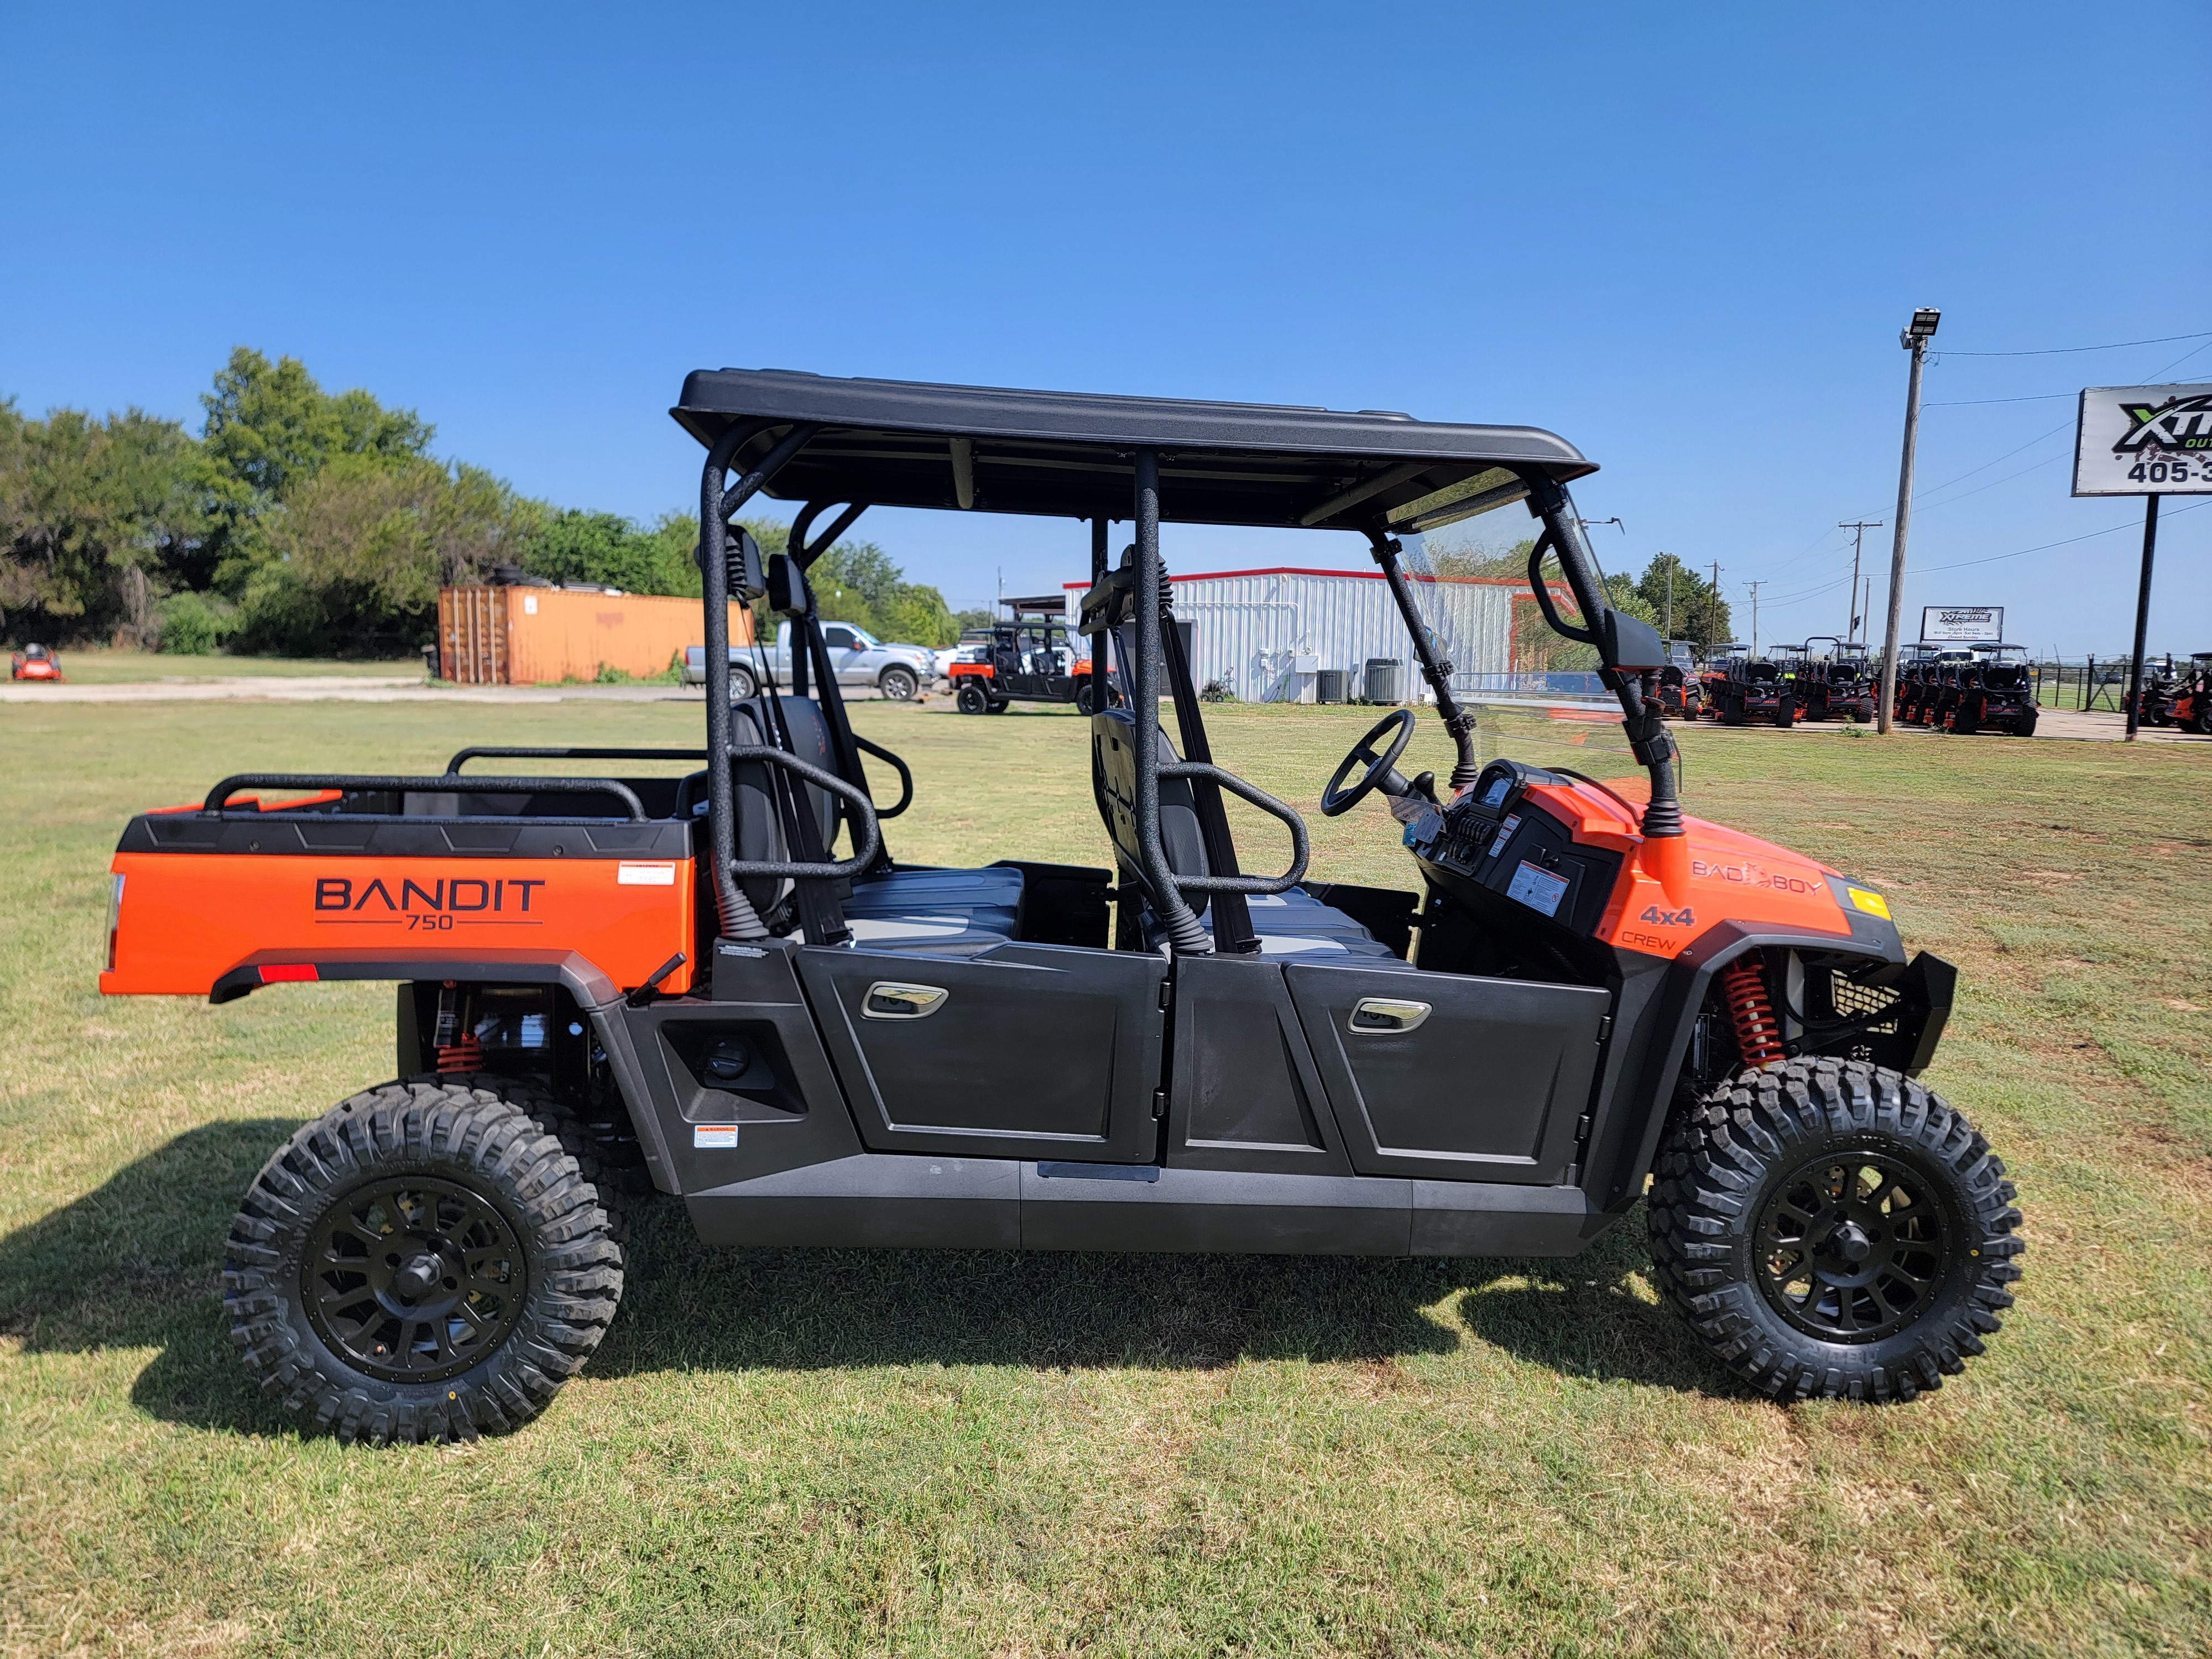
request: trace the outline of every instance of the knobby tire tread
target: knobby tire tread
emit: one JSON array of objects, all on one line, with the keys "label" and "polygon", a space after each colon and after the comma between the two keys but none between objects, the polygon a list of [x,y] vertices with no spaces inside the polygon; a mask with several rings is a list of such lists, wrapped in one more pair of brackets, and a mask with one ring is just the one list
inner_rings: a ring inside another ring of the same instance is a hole
[{"label": "knobby tire tread", "polygon": [[[2000,1327],[2024,1249],[2015,1188],[1987,1141],[1966,1117],[1915,1080],[1869,1063],[1824,1058],[1789,1060],[1745,1070],[1708,1095],[1678,1104],[1663,1139],[1646,1206],[1656,1287],[1722,1362],[1757,1391],[1778,1401],[1838,1397],[1881,1402],[1908,1401],[1959,1372]],[[1968,1265],[1929,1310],[1894,1336],[1860,1346],[1825,1341],[1794,1329],[1770,1310],[1747,1266],[1758,1245],[1751,1236],[1772,1186],[1838,1139],[1872,1136],[1919,1153],[1940,1171],[1967,1224]]]},{"label": "knobby tire tread", "polygon": [[[589,1134],[547,1091],[520,1079],[463,1074],[392,1082],[354,1096],[297,1131],[256,1176],[231,1226],[222,1275],[233,1343],[263,1390],[290,1413],[326,1427],[342,1441],[375,1444],[465,1440],[515,1429],[536,1417],[596,1349],[617,1310],[623,1285],[623,1222],[599,1186]],[[521,1316],[497,1348],[459,1376],[428,1382],[384,1380],[355,1370],[317,1338],[301,1310],[300,1252],[330,1201],[387,1168],[440,1169],[450,1178],[467,1177],[496,1192],[521,1218],[529,1274]]]}]

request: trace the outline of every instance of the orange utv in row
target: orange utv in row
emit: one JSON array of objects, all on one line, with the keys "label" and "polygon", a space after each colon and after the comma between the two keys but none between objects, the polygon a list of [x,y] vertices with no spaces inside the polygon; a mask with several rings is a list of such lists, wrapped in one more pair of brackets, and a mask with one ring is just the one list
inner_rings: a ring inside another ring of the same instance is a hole
[{"label": "orange utv in row", "polygon": [[[713,1244],[1571,1256],[1641,1208],[1659,1290],[1726,1369],[1771,1396],[1905,1401],[1956,1374],[1999,1326],[2021,1250],[2013,1186],[1982,1136],[1921,1081],[1952,1006],[1953,969],[1905,946],[1882,895],[1809,857],[1684,813],[1659,688],[1668,659],[1652,629],[1607,605],[1567,484],[1595,468],[1552,433],[1382,415],[721,371],[690,376],[674,416],[707,451],[700,479],[707,696],[698,749],[469,749],[421,776],[249,774],[129,823],[116,855],[105,991],[230,998],[339,977],[395,982],[394,1070],[303,1125],[256,1176],[231,1226],[223,1276],[233,1339],[247,1368],[287,1407],[351,1439],[426,1441],[514,1427],[548,1405],[615,1316],[627,1267],[621,1207],[664,1196]],[[1097,865],[1017,860],[954,869],[900,861],[893,821],[917,803],[910,769],[848,721],[806,570],[868,504],[1021,514],[1087,523],[1091,581],[1065,651],[1118,697],[1085,712]],[[1425,690],[1363,735],[1320,788],[1320,807],[1393,840],[1404,879],[1375,886],[1313,877],[1304,816],[1217,762],[1172,605],[1161,544],[1181,522],[1354,536],[1384,575]],[[1535,520],[1530,592],[1550,627],[1595,651],[1643,776],[1608,782],[1483,750],[1426,602],[1427,532],[1504,508]],[[730,607],[757,601],[791,628],[790,683],[731,698]],[[801,504],[787,551],[765,562],[734,520],[761,493]],[[1286,848],[1258,872],[1229,797],[1273,821]],[[1424,720],[1451,745],[1449,776],[1399,767]],[[1127,553],[1109,561],[1112,521],[1134,526]],[[883,803],[864,755],[900,779]]]}]

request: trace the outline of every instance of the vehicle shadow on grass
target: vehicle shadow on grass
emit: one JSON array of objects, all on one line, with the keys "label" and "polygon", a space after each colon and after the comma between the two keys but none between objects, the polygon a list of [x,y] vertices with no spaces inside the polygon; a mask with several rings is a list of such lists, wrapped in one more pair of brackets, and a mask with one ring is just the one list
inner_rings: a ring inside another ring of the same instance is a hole
[{"label": "vehicle shadow on grass", "polygon": [[1339,1258],[1258,1255],[715,1249],[697,1243],[679,1204],[654,1200],[634,1215],[623,1310],[591,1364],[599,1376],[672,1369],[818,1368],[922,1363],[1082,1368],[1129,1365],[1207,1368],[1253,1359],[1367,1360],[1454,1351],[1473,1336],[1530,1362],[1572,1376],[1727,1395],[1739,1392],[1669,1310],[1644,1299],[1639,1287],[1650,1265],[1638,1212],[1574,1260]]},{"label": "vehicle shadow on grass", "polygon": [[0,1334],[14,1338],[24,1352],[88,1352],[116,1348],[156,1348],[131,1395],[138,1407],[166,1420],[252,1432],[287,1432],[288,1419],[258,1393],[234,1354],[222,1305],[221,1271],[225,1237],[240,1198],[264,1162],[298,1125],[289,1119],[215,1122],[188,1132],[118,1172],[100,1187],[0,1240]]},{"label": "vehicle shadow on grass", "polygon": [[[627,1286],[621,1311],[588,1370],[601,1377],[684,1369],[811,1369],[922,1363],[1060,1368],[1223,1366],[1242,1359],[1374,1360],[1455,1350],[1473,1337],[1565,1375],[1687,1390],[1738,1393],[1673,1316],[1638,1293],[1648,1265],[1639,1218],[1632,1216],[1577,1259],[1549,1261],[719,1249],[698,1243],[680,1203],[651,1199],[632,1205]],[[28,1353],[155,1349],[131,1391],[134,1405],[161,1420],[254,1434],[290,1434],[296,1426],[252,1384],[232,1350],[220,1298],[223,1242],[240,1194],[294,1122],[267,1120],[204,1125],[127,1166],[95,1190],[0,1240],[0,1330]]]}]

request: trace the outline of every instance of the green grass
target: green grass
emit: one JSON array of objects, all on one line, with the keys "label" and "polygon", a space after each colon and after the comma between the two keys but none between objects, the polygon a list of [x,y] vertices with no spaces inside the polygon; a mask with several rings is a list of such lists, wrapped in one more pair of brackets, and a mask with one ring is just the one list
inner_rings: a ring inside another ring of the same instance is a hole
[{"label": "green grass", "polygon": [[[476,1448],[367,1452],[298,1432],[246,1388],[218,1308],[220,1241],[237,1194],[288,1127],[391,1070],[387,987],[287,986],[232,1005],[100,999],[92,988],[108,850],[134,806],[191,799],[222,772],[263,768],[421,769],[465,743],[696,743],[696,704],[335,705],[0,708],[0,1653],[385,1654],[2201,1654],[2212,1642],[2212,1368],[2207,1352],[2212,1142],[2212,762],[2185,750],[1919,738],[1855,741],[1707,730],[1685,734],[1692,809],[1795,845],[1889,891],[1908,939],[1960,964],[1964,999],[1929,1082],[1974,1115],[2014,1168],[2030,1243],[2020,1305],[1984,1361],[1911,1407],[1774,1407],[1741,1394],[1655,1304],[1637,1217],[1573,1261],[1390,1261],[708,1250],[666,1203],[637,1218],[624,1310],[591,1366],[536,1425]],[[886,831],[908,860],[1101,859],[1080,721],[1040,711],[982,720],[867,703],[856,721],[914,763],[921,802]],[[1394,826],[1372,803],[1335,821],[1311,812],[1320,784],[1373,710],[1210,709],[1221,758],[1310,811],[1316,875],[1404,881]],[[1555,732],[1514,723],[1508,746],[1556,761]],[[1601,776],[1626,769],[1601,735],[1579,763]],[[1425,720],[1417,763],[1449,764]],[[1253,868],[1281,838],[1255,824]]]},{"label": "green grass", "polygon": [[70,682],[92,684],[155,682],[171,678],[198,679],[223,678],[308,677],[312,678],[410,675],[419,680],[424,672],[422,655],[394,660],[346,660],[244,656],[220,653],[196,656],[111,649],[63,650],[59,653],[64,675]]}]

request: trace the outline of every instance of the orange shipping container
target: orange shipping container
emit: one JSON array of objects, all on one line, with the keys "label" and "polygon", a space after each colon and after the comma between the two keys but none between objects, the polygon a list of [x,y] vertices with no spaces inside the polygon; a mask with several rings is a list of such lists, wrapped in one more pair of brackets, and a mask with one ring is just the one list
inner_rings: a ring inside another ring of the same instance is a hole
[{"label": "orange shipping container", "polygon": [[[528,684],[593,680],[604,666],[643,678],[661,675],[687,647],[704,644],[703,613],[699,600],[681,598],[591,592],[522,586],[484,586],[442,588],[439,602],[440,678],[464,684]],[[736,646],[752,642],[750,609],[733,604],[729,608],[729,639]]]}]

